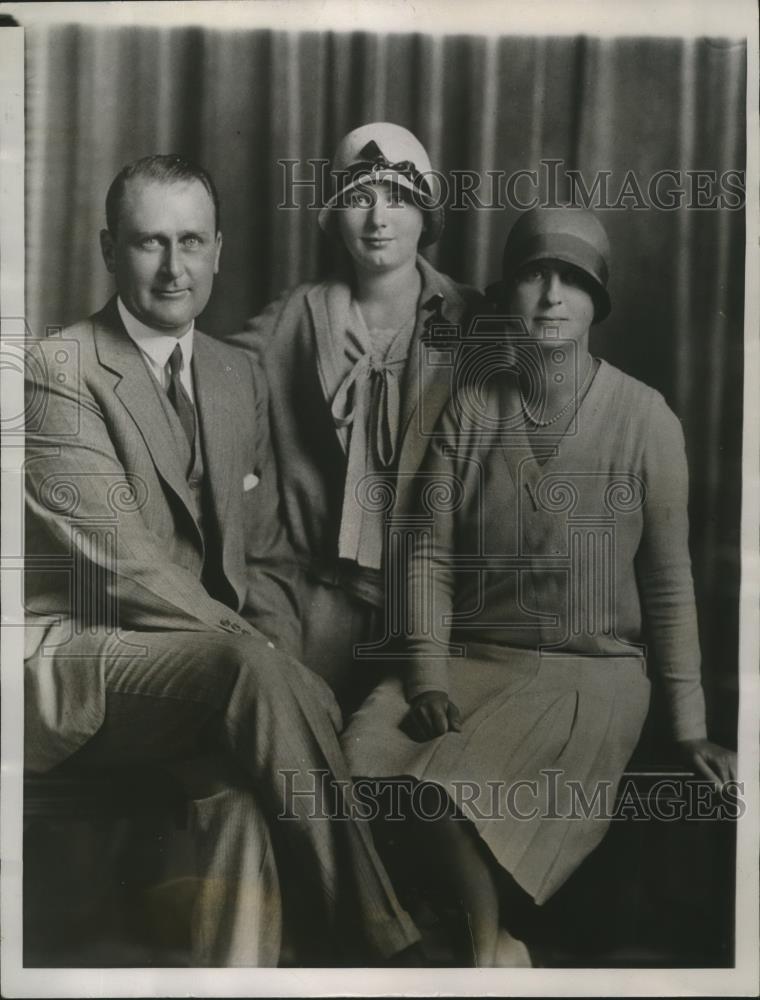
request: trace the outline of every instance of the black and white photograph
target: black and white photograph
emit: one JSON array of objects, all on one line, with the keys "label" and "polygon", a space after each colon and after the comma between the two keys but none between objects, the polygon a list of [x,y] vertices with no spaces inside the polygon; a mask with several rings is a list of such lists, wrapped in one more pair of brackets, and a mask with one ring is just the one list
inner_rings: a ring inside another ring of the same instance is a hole
[{"label": "black and white photograph", "polygon": [[749,996],[758,994],[758,729],[760,416],[758,412],[758,10],[746,1],[583,2],[224,0],[218,3],[0,3],[0,431],[2,435],[2,995],[12,997],[364,995]]}]

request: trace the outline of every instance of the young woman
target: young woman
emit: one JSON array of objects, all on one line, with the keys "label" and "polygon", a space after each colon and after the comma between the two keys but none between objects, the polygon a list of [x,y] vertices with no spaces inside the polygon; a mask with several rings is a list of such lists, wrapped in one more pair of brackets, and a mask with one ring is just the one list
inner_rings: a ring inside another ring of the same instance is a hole
[{"label": "young woman", "polygon": [[375,122],[350,131],[339,143],[332,165],[338,191],[319,216],[319,223],[344,249],[341,271],[326,281],[303,285],[279,298],[232,340],[261,357],[269,380],[271,428],[289,537],[303,571],[304,662],[327,679],[341,699],[358,690],[369,671],[354,661],[355,645],[381,639],[385,631],[384,530],[388,514],[402,510],[410,473],[417,469],[426,443],[416,433],[420,398],[426,396],[426,419],[443,407],[445,395],[434,405],[429,398],[440,373],[420,364],[420,344],[434,323],[458,326],[476,293],[434,270],[417,250],[438,240],[443,226],[443,209],[434,202],[428,154],[413,134],[396,124]]},{"label": "young woman", "polygon": [[466,366],[474,374],[444,411],[424,471],[449,489],[453,501],[430,516],[430,540],[419,537],[409,578],[415,595],[408,663],[402,675],[385,678],[356,714],[343,737],[354,776],[411,776],[419,782],[410,845],[440,887],[466,914],[472,961],[478,965],[528,965],[526,946],[501,928],[500,903],[518,888],[540,904],[549,899],[605,834],[618,782],[638,740],[648,709],[647,644],[664,682],[675,740],[686,763],[716,783],[735,777],[734,755],[707,740],[688,538],[686,457],[680,424],[659,393],[589,354],[589,328],[611,311],[606,285],[609,250],[606,234],[591,212],[550,208],[526,213],[513,227],[506,244],[497,336],[473,338]]}]

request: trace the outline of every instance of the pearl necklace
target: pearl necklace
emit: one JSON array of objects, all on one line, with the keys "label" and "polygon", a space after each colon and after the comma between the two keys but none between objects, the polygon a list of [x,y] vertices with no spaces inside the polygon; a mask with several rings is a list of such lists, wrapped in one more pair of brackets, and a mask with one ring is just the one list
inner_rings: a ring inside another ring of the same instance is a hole
[{"label": "pearl necklace", "polygon": [[561,418],[570,408],[574,404],[581,398],[589,382],[591,374],[594,370],[594,359],[590,358],[588,368],[582,384],[578,389],[571,397],[562,409],[556,413],[553,417],[547,420],[541,420],[535,417],[529,410],[521,389],[520,390],[520,398],[522,407],[526,415],[534,425],[541,428],[545,428],[553,424]]}]

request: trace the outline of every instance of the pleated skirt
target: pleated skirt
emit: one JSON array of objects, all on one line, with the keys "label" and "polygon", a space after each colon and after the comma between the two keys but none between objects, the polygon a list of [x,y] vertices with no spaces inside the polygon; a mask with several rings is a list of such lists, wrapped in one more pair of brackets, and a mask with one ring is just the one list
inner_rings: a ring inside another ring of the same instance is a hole
[{"label": "pleated skirt", "polygon": [[498,864],[540,905],[559,888],[607,833],[619,781],[638,741],[648,708],[650,689],[643,657],[547,656],[531,650],[469,642],[466,658],[449,660],[449,697],[462,711],[462,733],[450,733],[419,744],[405,734],[400,725],[408,710],[400,677],[391,675],[379,684],[349,722],[343,736],[343,746],[354,777],[378,778],[407,777],[439,785],[484,841]]}]

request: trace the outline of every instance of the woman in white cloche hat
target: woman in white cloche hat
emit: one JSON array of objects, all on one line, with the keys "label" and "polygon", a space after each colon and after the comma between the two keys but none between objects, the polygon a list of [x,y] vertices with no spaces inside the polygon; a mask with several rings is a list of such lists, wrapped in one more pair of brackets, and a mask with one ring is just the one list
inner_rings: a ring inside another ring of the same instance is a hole
[{"label": "woman in white cloche hat", "polygon": [[345,248],[346,272],[321,282],[305,284],[283,295],[231,339],[260,357],[269,382],[271,437],[278,468],[285,521],[303,580],[301,603],[305,663],[325,677],[345,704],[356,704],[370,684],[372,661],[354,656],[356,645],[382,641],[386,634],[386,568],[384,537],[389,515],[403,513],[410,494],[409,483],[420,463],[427,441],[417,433],[423,397],[426,421],[433,421],[445,402],[445,395],[434,391],[443,373],[421,362],[421,344],[437,324],[457,330],[478,294],[435,270],[417,251],[439,239],[443,225],[443,207],[435,200],[430,161],[420,141],[406,129],[393,123],[375,122],[352,130],[340,141],[331,164],[337,190],[319,213],[319,225]]}]

